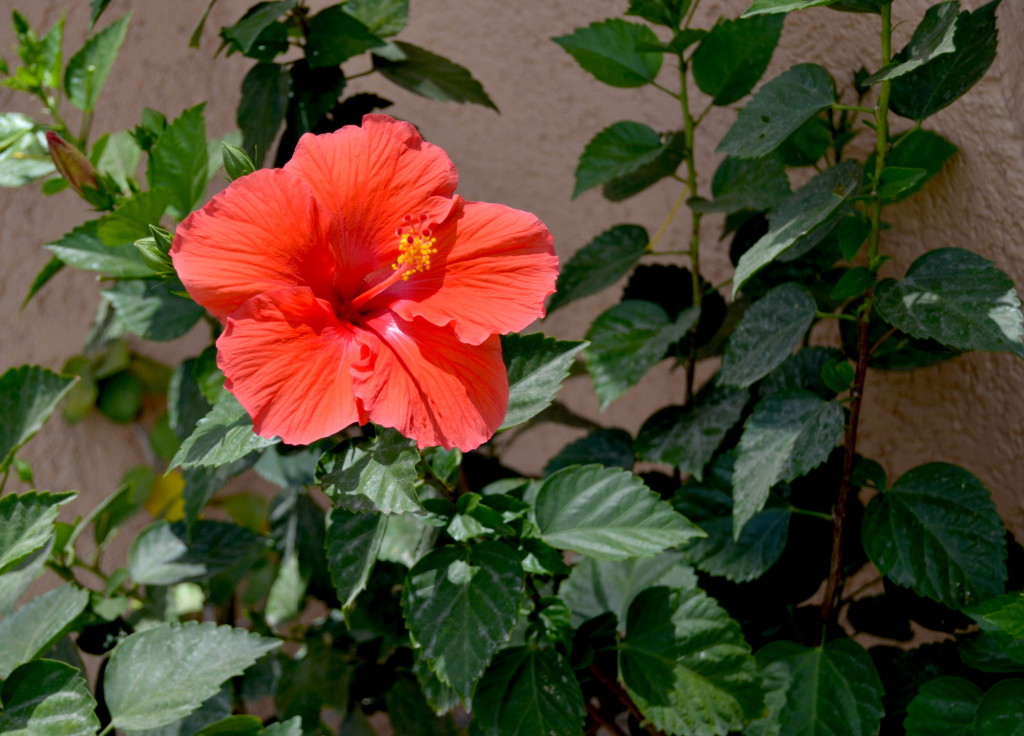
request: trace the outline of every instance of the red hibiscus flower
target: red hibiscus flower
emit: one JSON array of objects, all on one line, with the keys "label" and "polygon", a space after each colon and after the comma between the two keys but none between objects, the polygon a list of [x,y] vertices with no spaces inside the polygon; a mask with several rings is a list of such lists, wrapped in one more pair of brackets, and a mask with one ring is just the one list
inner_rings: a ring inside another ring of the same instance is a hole
[{"label": "red hibiscus flower", "polygon": [[226,385],[252,417],[257,434],[301,445],[334,433],[355,422],[391,426],[423,446],[473,449],[489,439],[505,418],[509,389],[498,334],[519,330],[544,314],[544,298],[553,291],[558,265],[549,231],[534,215],[497,204],[466,201],[456,194],[457,172],[443,149],[423,141],[412,125],[381,115],[368,115],[360,126],[347,126],[329,135],[303,135],[292,158],[282,169],[260,170],[238,179],[178,226],[171,253],[178,275],[194,299],[226,324],[217,342],[218,362],[226,377]]}]

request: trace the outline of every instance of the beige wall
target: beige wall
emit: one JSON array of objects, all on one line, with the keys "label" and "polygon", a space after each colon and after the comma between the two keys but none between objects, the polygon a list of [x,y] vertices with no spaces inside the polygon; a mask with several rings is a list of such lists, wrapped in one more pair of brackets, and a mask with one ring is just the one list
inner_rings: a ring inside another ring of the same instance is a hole
[{"label": "beige wall", "polygon": [[[664,130],[680,126],[675,101],[653,90],[616,90],[597,84],[548,38],[622,12],[626,0],[537,0],[513,3],[496,0],[413,0],[411,26],[400,36],[464,64],[479,78],[501,111],[424,101],[373,77],[355,82],[350,89],[371,89],[396,101],[391,113],[415,121],[428,139],[445,147],[459,168],[465,197],[501,202],[537,213],[552,229],[560,256],[566,258],[604,228],[622,222],[644,223],[653,233],[679,192],[670,180],[627,202],[610,205],[594,190],[570,201],[576,156],[599,129],[621,119],[634,119]],[[960,146],[961,152],[919,197],[886,211],[895,228],[883,247],[896,256],[886,273],[897,276],[924,250],[948,245],[969,247],[999,262],[1019,283],[1024,283],[1024,225],[1021,220],[1024,164],[1024,5],[1010,0],[998,10],[1003,48],[985,79],[969,95],[927,123]],[[994,493],[1005,519],[1020,535],[1024,530],[1024,421],[1024,364],[1008,356],[971,355],[911,374],[870,374],[862,450],[883,462],[892,477],[933,458],[961,463],[980,476]],[[143,103],[175,115],[185,107],[206,99],[211,135],[231,129],[238,87],[249,63],[237,58],[212,60],[216,28],[237,18],[250,0],[219,0],[200,51],[187,49],[187,37],[206,0],[113,1],[107,20],[135,7],[124,55],[115,68],[94,131],[132,126]],[[80,347],[98,296],[93,277],[82,273],[62,273],[23,313],[17,310],[29,282],[48,258],[39,245],[57,237],[87,216],[79,200],[67,193],[45,200],[32,188],[0,193],[0,331],[0,367],[33,361],[56,369]],[[25,452],[45,489],[77,488],[93,496],[113,490],[124,467],[145,458],[140,433],[94,416],[70,428],[57,419]],[[771,74],[799,61],[815,61],[829,67],[848,87],[849,71],[877,47],[877,18],[813,8],[790,16]],[[562,397],[580,412],[602,422],[632,430],[667,400],[682,399],[682,375],[660,368],[601,415],[586,379],[572,379]],[[509,444],[506,461],[527,472],[536,472],[556,449],[580,432],[546,424]],[[617,301],[618,293],[608,291],[558,312],[542,329],[562,338],[580,338],[593,315]],[[74,38],[84,27],[86,4],[80,0],[1,0],[4,11],[19,5],[35,24],[51,21],[69,5],[69,35]],[[715,165],[714,147],[735,116],[731,110],[714,110],[699,133],[698,162],[705,188]],[[716,241],[721,219],[709,216],[705,233],[707,274],[714,282],[730,275],[725,246]],[[143,347],[146,352],[173,363],[197,350],[203,336],[192,336],[173,344]],[[698,23],[707,26],[720,14],[734,16],[747,5],[746,0],[703,0]],[[896,4],[902,43],[929,2],[904,0]],[[0,89],[0,110],[36,111],[20,96]],[[689,225],[684,211],[670,232],[681,243]],[[6,28],[0,36],[0,47],[9,59],[10,37]],[[354,59],[345,68],[356,74],[366,62]]]}]

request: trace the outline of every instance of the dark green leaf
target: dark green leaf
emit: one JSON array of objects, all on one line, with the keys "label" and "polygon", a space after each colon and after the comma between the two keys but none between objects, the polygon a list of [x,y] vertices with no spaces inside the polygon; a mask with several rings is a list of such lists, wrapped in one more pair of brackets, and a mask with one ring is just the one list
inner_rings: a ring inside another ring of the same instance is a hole
[{"label": "dark green leaf", "polygon": [[90,692],[88,684],[77,668],[66,663],[43,659],[27,663],[15,670],[3,684],[2,697],[4,708],[0,713],[0,732],[8,736],[94,736],[101,726],[95,714],[96,702]]},{"label": "dark green leaf", "polygon": [[843,301],[861,296],[875,284],[874,274],[866,267],[860,265],[846,271],[832,290],[830,294],[830,298],[837,301]]},{"label": "dark green leaf", "polygon": [[610,201],[617,202],[630,198],[661,180],[674,174],[686,156],[685,135],[681,132],[677,131],[663,134],[664,142],[658,154],[628,173],[613,179],[604,184],[602,190],[603,196]]},{"label": "dark green leaf", "polygon": [[631,471],[634,461],[634,455],[631,435],[623,430],[611,428],[601,428],[566,446],[545,465],[543,475],[549,475],[563,468],[575,465],[597,464],[609,467],[618,467]]},{"label": "dark green leaf", "polygon": [[241,94],[236,120],[243,134],[242,148],[261,166],[284,120],[285,110],[288,104],[289,82],[288,71],[281,65],[264,62],[258,64],[251,69],[243,80]]},{"label": "dark green leaf", "polygon": [[321,457],[316,468],[316,481],[337,506],[356,512],[376,511],[388,514],[421,511],[421,506],[415,487],[417,476],[415,467],[419,457],[414,443],[392,430],[385,430],[372,440],[347,440]]},{"label": "dark green leaf", "polygon": [[738,539],[745,524],[764,507],[771,487],[781,481],[790,481],[805,474],[825,461],[842,436],[844,425],[844,412],[839,404],[823,399],[807,390],[773,392],[759,402],[746,422],[739,444],[733,480],[734,500],[734,537]]},{"label": "dark green leaf", "polygon": [[469,731],[476,736],[488,734],[502,734],[560,736],[577,736],[581,731],[583,723],[584,705],[579,685],[569,663],[552,648],[514,647],[499,652],[482,678],[473,699],[474,715]]},{"label": "dark green leaf", "polygon": [[975,716],[979,704],[982,698],[982,690],[975,684],[959,677],[943,676],[925,683],[907,707],[907,717],[904,722],[907,736],[972,736]]},{"label": "dark green leaf", "polygon": [[97,223],[97,236],[105,245],[114,247],[132,243],[136,240],[150,236],[150,226],[159,223],[169,202],[169,195],[162,190],[157,189],[138,193],[121,205],[116,211],[101,218]]},{"label": "dark green leaf", "polygon": [[133,543],[129,556],[129,571],[135,583],[151,585],[171,585],[181,582],[206,580],[223,571],[258,554],[266,545],[265,538],[243,527],[225,522],[198,520],[188,527],[181,523],[170,524],[164,521],[155,522],[142,531]]},{"label": "dark green leaf", "polygon": [[662,54],[638,51],[639,47],[659,44],[659,40],[652,30],[647,26],[618,19],[610,19],[577,29],[571,34],[551,39],[571,55],[583,68],[605,84],[618,87],[638,87],[651,83],[656,77],[662,65]]},{"label": "dark green leaf", "polygon": [[350,607],[358,595],[365,587],[383,540],[388,518],[384,514],[364,513],[354,513],[338,507],[330,511],[326,535],[326,550],[328,567],[342,608]]},{"label": "dark green leaf", "polygon": [[964,612],[976,620],[983,631],[999,631],[1018,639],[1024,639],[1024,594],[1018,592],[1006,594],[986,601]]},{"label": "dark green leaf", "polygon": [[999,682],[987,691],[979,703],[974,724],[973,736],[1024,736],[1024,679],[1014,678]]},{"label": "dark green leaf", "polygon": [[888,65],[863,81],[862,86],[871,85],[906,74],[941,55],[953,53],[956,49],[954,38],[959,12],[959,0],[948,0],[929,7],[908,44],[899,55],[899,61]]},{"label": "dark green leaf", "polygon": [[877,286],[875,303],[880,315],[893,326],[914,337],[936,340],[944,345],[965,350],[1006,351],[1024,358],[1024,346],[1021,342],[1024,329],[1019,300],[1012,280],[990,261],[970,251],[958,248],[944,248],[926,253],[913,263],[902,280],[887,279]]},{"label": "dark green leaf", "polygon": [[17,667],[45,653],[68,629],[72,623],[85,608],[89,600],[89,592],[66,582],[61,586],[31,600],[0,621],[0,678],[7,679]]},{"label": "dark green leaf", "polygon": [[58,273],[66,266],[57,256],[53,256],[49,260],[34,278],[24,299],[21,306],[23,307]]},{"label": "dark green leaf", "polygon": [[156,341],[168,341],[180,337],[190,330],[205,314],[205,310],[191,299],[176,294],[170,285],[162,281],[134,280],[120,282],[102,292],[102,296],[110,302],[117,315],[132,332],[141,337]]},{"label": "dark green leaf", "polygon": [[24,365],[8,369],[0,378],[0,433],[0,472],[8,466],[17,450],[33,437],[44,425],[60,401],[76,382],[77,378],[65,378],[39,366]]},{"label": "dark green leaf", "polygon": [[954,608],[962,608],[1002,593],[1007,574],[1005,564],[1006,554],[1002,524],[988,491],[978,479],[962,468],[946,463],[929,463],[907,471],[888,491],[872,500],[865,513],[862,535],[866,552],[882,573],[897,583]]},{"label": "dark green leaf", "polygon": [[762,16],[720,21],[700,43],[691,60],[695,82],[700,89],[712,98],[713,104],[721,106],[729,105],[749,94],[766,70],[781,35],[784,16]]},{"label": "dark green leaf", "polygon": [[[892,197],[892,201],[899,201],[918,191],[924,184],[938,173],[949,158],[958,151],[957,147],[938,134],[927,130],[915,129],[910,131],[896,142],[887,159],[887,166],[924,171],[924,175],[908,186],[904,186],[896,196]],[[872,170],[873,159],[868,162],[868,170]]]},{"label": "dark green leaf", "polygon": [[90,111],[94,109],[123,43],[131,14],[129,13],[89,38],[83,47],[70,58],[65,72],[64,85],[69,103],[81,110]]},{"label": "dark green leaf", "polygon": [[374,68],[380,71],[388,80],[409,91],[432,100],[475,103],[498,111],[495,105],[478,82],[467,69],[443,57],[408,43],[395,40],[394,45],[401,52],[402,60],[392,61],[376,54],[372,56]]},{"label": "dark green leaf", "polygon": [[576,253],[563,265],[557,281],[557,289],[549,304],[549,314],[573,301],[599,292],[629,272],[645,252],[649,239],[647,231],[642,226],[625,224],[616,226],[600,234]]},{"label": "dark green leaf", "polygon": [[234,715],[222,719],[208,725],[194,732],[193,736],[263,736],[265,732],[261,721],[257,716],[241,715]]},{"label": "dark green leaf", "polygon": [[171,468],[180,465],[185,468],[204,466],[216,467],[229,464],[246,456],[251,452],[265,448],[279,441],[274,438],[268,439],[254,434],[252,419],[232,394],[224,390],[213,409],[198,421],[192,434],[185,439],[169,464]]},{"label": "dark green leaf", "polygon": [[539,333],[502,335],[501,339],[503,359],[508,373],[509,391],[509,403],[505,419],[500,428],[507,429],[523,423],[535,416],[550,405],[568,374],[576,355],[586,346],[586,342],[559,341]]},{"label": "dark green leaf", "polygon": [[751,306],[743,315],[730,338],[724,353],[719,379],[723,385],[747,387],[759,380],[783,363],[800,344],[814,320],[817,310],[816,302],[806,289],[793,282],[787,282],[773,289]]},{"label": "dark green leaf", "polygon": [[544,479],[537,494],[535,505],[536,520],[542,540],[559,549],[569,549],[597,559],[614,560],[655,555],[668,548],[702,536],[702,532],[683,516],[675,512],[637,477],[623,470],[592,465],[566,468]]},{"label": "dark green leaf", "polygon": [[327,8],[309,19],[309,32],[305,51],[307,59],[311,68],[337,66],[348,59],[385,44],[383,39],[373,33],[353,14],[346,11],[343,5],[335,5]]},{"label": "dark green leaf", "polygon": [[409,11],[409,0],[349,0],[342,6],[344,10],[355,17],[373,33],[382,38],[392,36],[402,31],[408,23]]},{"label": "dark green leaf", "polygon": [[837,0],[754,0],[753,4],[742,14],[742,18],[761,14],[780,13],[785,13],[806,8],[824,5],[829,5]]},{"label": "dark green leaf", "polygon": [[614,124],[601,131],[589,142],[580,158],[575,174],[576,184],[572,196],[576,197],[584,191],[623,176],[652,161],[663,153],[669,144],[658,132],[646,125],[630,121],[622,121]]},{"label": "dark green leaf", "polygon": [[701,736],[724,736],[757,717],[764,707],[760,672],[736,622],[712,599],[698,589],[672,590],[664,586],[646,589],[636,597],[629,609],[625,640],[621,644],[619,658],[620,678],[643,714],[663,731]]},{"label": "dark green leaf", "polygon": [[593,323],[585,336],[590,344],[584,351],[588,368],[603,409],[633,386],[656,364],[664,358],[669,347],[687,334],[697,319],[699,311],[696,307],[683,310],[674,322],[660,306],[652,302],[639,300],[626,300],[604,312]]},{"label": "dark green leaf", "polygon": [[281,642],[227,626],[216,626],[213,622],[181,624],[163,624],[129,635],[115,647],[104,674],[103,685],[106,701],[114,726],[126,730],[138,730],[162,726],[187,716],[218,691],[224,681],[238,675],[265,653],[278,646]]},{"label": "dark green leaf", "polygon": [[1011,673],[1024,673],[1024,641],[1013,638],[1000,632],[990,633],[979,631],[972,634],[958,637],[958,653],[963,663],[972,668],[984,672],[1004,674]]},{"label": "dark green leaf", "polygon": [[813,166],[820,161],[831,147],[833,134],[829,122],[820,114],[809,119],[788,136],[778,147],[777,154],[786,166],[795,167],[808,167]]},{"label": "dark green leaf", "polygon": [[77,227],[57,241],[44,246],[65,264],[82,270],[99,272],[120,278],[138,278],[152,276],[152,270],[143,260],[137,249],[132,244],[110,247],[104,244],[98,234],[98,221],[91,221]]},{"label": "dark green leaf", "polygon": [[265,2],[256,7],[249,12],[235,25],[222,29],[221,35],[237,49],[244,54],[249,54],[260,35],[282,15],[296,6],[296,0],[281,0],[277,2]]},{"label": "dark green leaf", "polygon": [[884,201],[897,201],[906,197],[908,193],[919,189],[929,174],[925,169],[888,166],[881,173],[875,191],[876,195]]},{"label": "dark green leaf", "polygon": [[640,17],[650,22],[674,29],[678,28],[684,16],[691,6],[691,0],[631,0],[626,14]]},{"label": "dark green leaf", "polygon": [[756,210],[767,210],[777,205],[792,194],[781,157],[775,156],[766,156],[755,159],[726,157],[717,168],[712,181],[712,200],[694,199],[689,202],[689,206],[696,211],[732,213],[745,209]]},{"label": "dark green leaf", "polygon": [[[432,707],[425,697],[425,693],[414,678],[406,674],[399,676],[386,694],[385,701],[391,725],[395,733],[404,736],[459,736],[463,733],[455,724],[450,716],[440,716],[432,711]],[[375,736],[372,732],[366,736]]]},{"label": "dark green leaf", "polygon": [[184,218],[203,199],[208,179],[208,158],[205,123],[203,113],[205,102],[186,110],[164,130],[151,150],[147,170],[147,177],[151,188],[164,188],[170,195],[170,213],[178,219]]},{"label": "dark green leaf", "polygon": [[403,593],[403,610],[410,634],[433,671],[445,682],[451,685],[463,700],[467,699],[493,656],[510,635],[517,616],[523,585],[523,572],[518,557],[501,542],[486,541],[467,548],[439,547],[428,553],[411,569]]},{"label": "dark green leaf", "polygon": [[[951,53],[944,53],[892,81],[890,108],[897,114],[917,121],[921,121],[952,103],[966,92],[983,77],[995,58],[998,36],[995,11],[1001,0],[995,0],[972,12],[964,11],[957,17],[953,45],[956,50]],[[905,61],[909,46],[896,59],[898,63]]]},{"label": "dark green leaf", "polygon": [[101,15],[110,3],[112,0],[90,0],[90,28],[93,28]]}]

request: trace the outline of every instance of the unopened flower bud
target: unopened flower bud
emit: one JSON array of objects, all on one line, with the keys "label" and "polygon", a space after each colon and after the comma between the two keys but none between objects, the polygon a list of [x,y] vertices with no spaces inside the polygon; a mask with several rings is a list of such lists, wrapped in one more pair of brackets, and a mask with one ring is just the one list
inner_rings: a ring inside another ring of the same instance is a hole
[{"label": "unopened flower bud", "polygon": [[84,187],[94,190],[99,190],[99,185],[96,172],[92,164],[80,150],[66,141],[53,131],[47,131],[46,138],[50,154],[58,171],[78,193],[82,195]]}]

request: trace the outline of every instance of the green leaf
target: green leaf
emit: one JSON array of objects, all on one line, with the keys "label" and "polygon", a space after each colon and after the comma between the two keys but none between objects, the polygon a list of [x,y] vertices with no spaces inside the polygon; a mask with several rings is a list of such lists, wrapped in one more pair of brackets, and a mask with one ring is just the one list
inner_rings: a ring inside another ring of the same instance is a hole
[{"label": "green leaf", "polygon": [[906,736],[973,736],[975,715],[983,694],[981,688],[969,681],[959,677],[942,676],[925,683],[907,707],[907,716],[904,722]]},{"label": "green leaf", "polygon": [[804,348],[789,358],[778,368],[766,377],[758,387],[758,392],[762,399],[769,394],[779,391],[797,389],[804,389],[815,392],[824,398],[834,398],[836,392],[830,389],[823,381],[821,375],[830,362],[842,359],[843,355],[839,350],[817,346]]},{"label": "green leaf", "polygon": [[348,608],[353,604],[358,594],[365,588],[382,543],[388,520],[386,515],[371,513],[354,513],[338,507],[330,511],[325,542],[328,568],[342,608]]},{"label": "green leaf", "polygon": [[170,214],[179,219],[184,218],[203,198],[208,180],[208,158],[205,123],[203,115],[204,102],[187,109],[164,130],[151,150],[147,170],[147,178],[151,188],[164,188],[170,195]]},{"label": "green leaf", "polygon": [[463,700],[467,700],[494,654],[508,638],[516,621],[523,587],[523,571],[517,555],[503,543],[486,541],[469,547],[444,546],[436,548],[423,557],[410,571],[403,591],[402,606],[411,637],[432,669],[442,681],[452,686]]},{"label": "green leaf", "polygon": [[199,730],[194,732],[193,736],[264,736],[265,732],[261,721],[257,716],[241,715],[237,715],[224,718],[208,725]]},{"label": "green leaf", "polygon": [[114,247],[132,243],[136,240],[150,236],[150,226],[159,223],[169,202],[169,196],[162,190],[156,189],[138,193],[124,203],[114,212],[106,215],[97,221],[96,231],[97,235],[104,245]]},{"label": "green leaf", "polygon": [[401,52],[402,60],[395,61],[376,54],[372,56],[374,68],[382,73],[388,80],[409,91],[432,100],[475,103],[493,109],[498,109],[479,83],[467,69],[445,58],[406,42],[394,41],[394,46]]},{"label": "green leaf", "polygon": [[839,639],[814,649],[784,641],[773,642],[758,653],[758,662],[786,670],[789,677],[784,706],[777,715],[781,727],[780,736],[824,736],[834,734],[846,736],[875,736],[882,716],[882,686],[870,655],[858,644],[848,639]]},{"label": "green leaf", "polygon": [[572,195],[573,199],[589,189],[609,182],[632,172],[662,155],[670,142],[649,126],[631,121],[622,121],[609,126],[600,132],[589,142],[580,158],[575,174],[576,184]]},{"label": "green leaf", "polygon": [[524,423],[548,407],[562,385],[577,354],[586,346],[585,342],[559,341],[539,333],[502,335],[501,339],[503,359],[508,373],[509,393],[508,411],[500,429],[507,429]]},{"label": "green leaf", "polygon": [[568,577],[559,588],[559,595],[573,611],[573,624],[577,626],[586,620],[610,611],[616,615],[619,629],[625,631],[628,610],[634,598],[642,591],[650,587],[661,586],[692,589],[697,587],[697,580],[693,568],[686,564],[682,554],[670,551],[652,557],[613,561],[582,558],[573,567]]},{"label": "green leaf", "polygon": [[695,401],[683,406],[666,407],[650,417],[639,430],[635,445],[637,453],[644,459],[676,466],[683,472],[698,479],[702,478],[704,469],[729,432],[740,419],[749,397],[747,390],[716,385],[709,392],[700,394]]},{"label": "green leaf", "polygon": [[243,134],[242,146],[258,164],[262,164],[281,126],[288,102],[289,88],[289,78],[287,70],[281,65],[270,63],[259,63],[248,72],[242,83],[241,100],[238,107],[236,121]]},{"label": "green leaf", "polygon": [[964,612],[971,616],[977,622],[982,630],[989,631],[999,631],[1018,639],[1024,639],[1024,594],[1015,592],[992,598]]},{"label": "green leaf", "polygon": [[866,266],[857,266],[846,271],[830,292],[830,300],[843,301],[861,296],[873,286],[875,282],[874,274]]},{"label": "green leaf", "polygon": [[563,265],[557,281],[556,290],[549,303],[548,314],[578,299],[600,292],[628,273],[646,251],[649,238],[647,231],[642,226],[626,224],[616,226],[603,232],[578,251]]},{"label": "green leaf", "polygon": [[126,730],[138,730],[162,726],[186,716],[215,694],[228,678],[239,675],[265,653],[277,647],[281,642],[227,626],[216,626],[213,622],[198,623],[190,621],[183,624],[162,624],[127,636],[114,648],[105,671],[103,683],[105,698],[115,727]]},{"label": "green leaf", "polygon": [[0,186],[14,188],[22,186],[53,172],[55,167],[47,146],[44,130],[28,117],[19,113],[0,113]]},{"label": "green leaf", "polygon": [[486,734],[510,734],[558,736],[577,736],[583,728],[584,704],[580,688],[570,664],[552,648],[539,649],[524,646],[505,649],[497,655],[478,685],[473,701],[474,717],[470,726],[470,733],[479,736]]},{"label": "green leaf", "polygon": [[674,174],[686,157],[685,134],[679,131],[662,134],[664,142],[658,154],[628,173],[614,178],[603,185],[602,194],[609,201],[616,202],[625,200],[648,188],[661,180]]},{"label": "green leaf", "polygon": [[130,12],[88,39],[82,48],[69,59],[65,73],[64,86],[69,103],[80,110],[89,111],[93,110],[114,64],[125,37],[131,14]]},{"label": "green leaf", "polygon": [[186,468],[201,466],[215,467],[228,464],[244,457],[251,452],[276,444],[279,440],[275,438],[266,439],[254,433],[252,419],[234,396],[225,389],[212,410],[198,421],[192,434],[185,439],[169,464],[171,468],[179,466]]},{"label": "green leaf", "polygon": [[[426,688],[421,688],[414,677],[406,675],[399,675],[386,694],[385,703],[393,732],[405,736],[459,736],[464,733],[455,724],[451,717],[434,713],[426,695]],[[371,732],[368,736],[375,736],[375,732]],[[341,734],[349,734],[343,729]]]},{"label": "green leaf", "polygon": [[46,422],[62,398],[76,382],[76,378],[65,378],[39,366],[25,365],[8,369],[0,378],[0,433],[0,471],[5,470],[13,458],[15,452],[34,436]]},{"label": "green leaf", "polygon": [[879,198],[888,202],[897,201],[906,197],[906,192],[917,191],[927,176],[927,171],[923,169],[891,166],[887,166],[879,176],[875,192]]},{"label": "green leaf", "polygon": [[30,662],[20,667],[3,683],[2,700],[5,707],[0,713],[0,732],[8,736],[94,736],[101,726],[95,713],[96,703],[85,680],[78,669],[66,663],[44,659]]},{"label": "green leaf", "polygon": [[25,297],[20,307],[24,308],[35,295],[58,273],[66,266],[58,257],[54,256],[49,259],[33,280]]},{"label": "green leaf", "polygon": [[375,511],[387,514],[415,512],[422,509],[415,487],[417,478],[416,467],[419,456],[414,443],[393,430],[384,430],[373,440],[359,439],[347,440],[322,455],[316,467],[316,482],[337,506],[356,512]]},{"label": "green leaf", "polygon": [[873,499],[865,512],[862,534],[865,551],[882,573],[897,583],[953,608],[962,608],[1002,593],[1007,574],[1005,565],[1006,553],[1002,523],[988,491],[976,477],[956,465],[934,462],[913,468],[898,479],[889,490]]},{"label": "green leaf", "polygon": [[777,156],[766,156],[755,159],[726,157],[717,168],[712,181],[712,201],[696,198],[687,202],[692,209],[701,212],[715,212],[732,213],[745,209],[761,211],[771,209],[792,194],[782,159]]},{"label": "green leaf", "polygon": [[1009,352],[1024,358],[1024,346],[1021,342],[1024,329],[1019,300],[1012,280],[990,261],[970,251],[958,248],[943,248],[925,253],[912,264],[902,280],[885,279],[876,288],[876,308],[884,320],[913,337],[931,339],[958,349]]},{"label": "green leaf", "polygon": [[551,39],[574,57],[578,64],[603,83],[617,87],[638,87],[651,83],[660,71],[662,60],[662,54],[640,51],[639,47],[659,45],[659,39],[648,26],[617,19],[610,19],[577,29],[571,34]]},{"label": "green leaf", "polygon": [[839,404],[823,399],[808,391],[794,390],[773,393],[761,400],[746,421],[738,446],[733,482],[734,502],[734,537],[739,539],[745,524],[765,506],[771,487],[781,481],[790,481],[805,474],[825,461],[842,436],[845,422],[843,409]]},{"label": "green leaf", "polygon": [[543,540],[557,549],[568,549],[597,559],[614,560],[655,555],[670,547],[682,544],[704,535],[698,528],[664,502],[637,477],[620,469],[589,465],[561,470],[545,479],[538,490],[535,505],[536,522]]},{"label": "green leaf", "polygon": [[871,85],[906,74],[941,55],[951,53],[956,50],[954,39],[959,13],[959,0],[948,0],[929,7],[908,44],[898,56],[900,60],[886,66],[863,81],[862,86]]},{"label": "green leaf", "polygon": [[141,337],[156,341],[174,340],[188,332],[205,314],[205,310],[195,302],[176,293],[167,282],[146,280],[121,281],[102,292],[102,296],[112,305],[117,315],[130,331]]},{"label": "green leaf", "polygon": [[713,104],[720,106],[730,105],[749,94],[766,70],[780,38],[784,19],[782,15],[721,20],[702,41],[694,53],[691,61],[695,81],[700,90],[712,98]]},{"label": "green leaf", "polygon": [[782,364],[802,342],[816,315],[817,307],[815,300],[806,289],[794,282],[787,282],[773,289],[751,306],[743,315],[730,338],[723,356],[719,380],[724,385],[748,387]]},{"label": "green leaf", "polygon": [[129,131],[118,131],[102,136],[95,145],[91,157],[97,169],[102,173],[112,178],[117,186],[123,191],[132,191],[132,186],[128,183],[134,181],[141,157],[141,149]]},{"label": "green leaf", "polygon": [[[913,129],[897,141],[891,151],[887,160],[887,166],[923,171],[925,173],[909,186],[905,185],[891,201],[901,201],[922,188],[924,184],[938,173],[949,158],[958,151],[957,147],[937,133],[921,129]],[[868,161],[868,170],[873,170],[873,159]]]},{"label": "green leaf", "polygon": [[94,27],[99,18],[106,8],[110,4],[111,0],[90,0],[90,29]]},{"label": "green leaf", "polygon": [[769,214],[769,230],[739,259],[733,281],[734,296],[752,276],[769,263],[773,261],[817,227],[827,222],[843,203],[856,193],[860,182],[861,170],[855,162],[849,160],[818,175],[773,209]]},{"label": "green leaf", "polygon": [[1014,678],[996,683],[986,692],[978,706],[974,726],[973,736],[1024,736],[1024,679]]},{"label": "green leaf", "polygon": [[813,64],[798,64],[764,84],[739,114],[736,121],[718,146],[716,151],[739,157],[758,157],[770,153],[803,124],[836,101],[835,86],[831,76],[823,67]]},{"label": "green leaf", "polygon": [[128,572],[136,583],[150,585],[165,585],[206,580],[231,567],[254,557],[267,546],[265,538],[243,527],[226,522],[198,520],[189,527],[182,523],[155,522],[144,529],[135,540],[129,554]]},{"label": "green leaf", "polygon": [[152,269],[144,262],[137,249],[131,244],[116,246],[105,245],[99,236],[98,225],[99,221],[90,221],[73,229],[59,240],[44,246],[66,265],[83,270],[103,273],[119,278],[145,278],[153,275]]},{"label": "green leaf", "polygon": [[[965,93],[983,77],[995,58],[998,36],[995,11],[1001,0],[995,0],[972,12],[962,11],[956,20],[953,40],[954,52],[941,54],[915,69],[893,80],[889,106],[898,115],[920,121],[949,105]],[[909,47],[897,56],[897,63],[905,61]]]},{"label": "green leaf", "polygon": [[67,583],[31,600],[0,621],[0,678],[7,679],[17,667],[43,654],[63,635],[89,602],[89,595],[87,591]]},{"label": "green leaf", "polygon": [[691,5],[691,0],[631,0],[626,14],[640,17],[650,22],[668,27],[672,29],[677,29]]},{"label": "green leaf", "polygon": [[335,5],[327,8],[309,19],[309,30],[305,53],[311,68],[337,66],[348,59],[385,44],[383,39],[373,33],[353,14],[346,12],[343,5]]},{"label": "green leaf", "polygon": [[51,534],[40,548],[0,574],[0,615],[7,615],[13,608],[22,595],[32,582],[37,578],[44,568],[54,544],[54,536]]},{"label": "green leaf", "polygon": [[683,310],[674,322],[658,304],[641,300],[626,300],[603,312],[593,323],[585,336],[590,344],[584,350],[587,366],[603,409],[633,386],[656,364],[664,358],[669,347],[687,334],[697,319],[700,310],[693,307]]},{"label": "green leaf", "polygon": [[838,0],[754,0],[751,6],[743,13],[741,17],[748,17],[762,14],[779,13],[785,13],[806,8],[831,4]]},{"label": "green leaf", "polygon": [[249,54],[260,35],[282,15],[296,6],[296,0],[281,0],[277,2],[265,2],[248,12],[237,24],[222,29],[221,34],[223,38],[244,54]]},{"label": "green leaf", "polygon": [[620,678],[643,715],[665,732],[698,736],[721,736],[740,729],[760,714],[763,704],[760,672],[737,623],[712,599],[698,589],[672,590],[664,586],[646,589],[636,597],[629,609],[625,638],[618,653]]},{"label": "green leaf", "polygon": [[611,428],[599,428],[578,440],[567,445],[545,465],[543,475],[547,476],[561,469],[574,465],[598,464],[608,467],[616,467],[631,471],[634,463],[634,455],[631,435],[624,430]]},{"label": "green leaf", "polygon": [[409,0],[349,0],[342,6],[344,10],[356,18],[374,34],[383,38],[398,34],[407,26],[409,14]]}]

